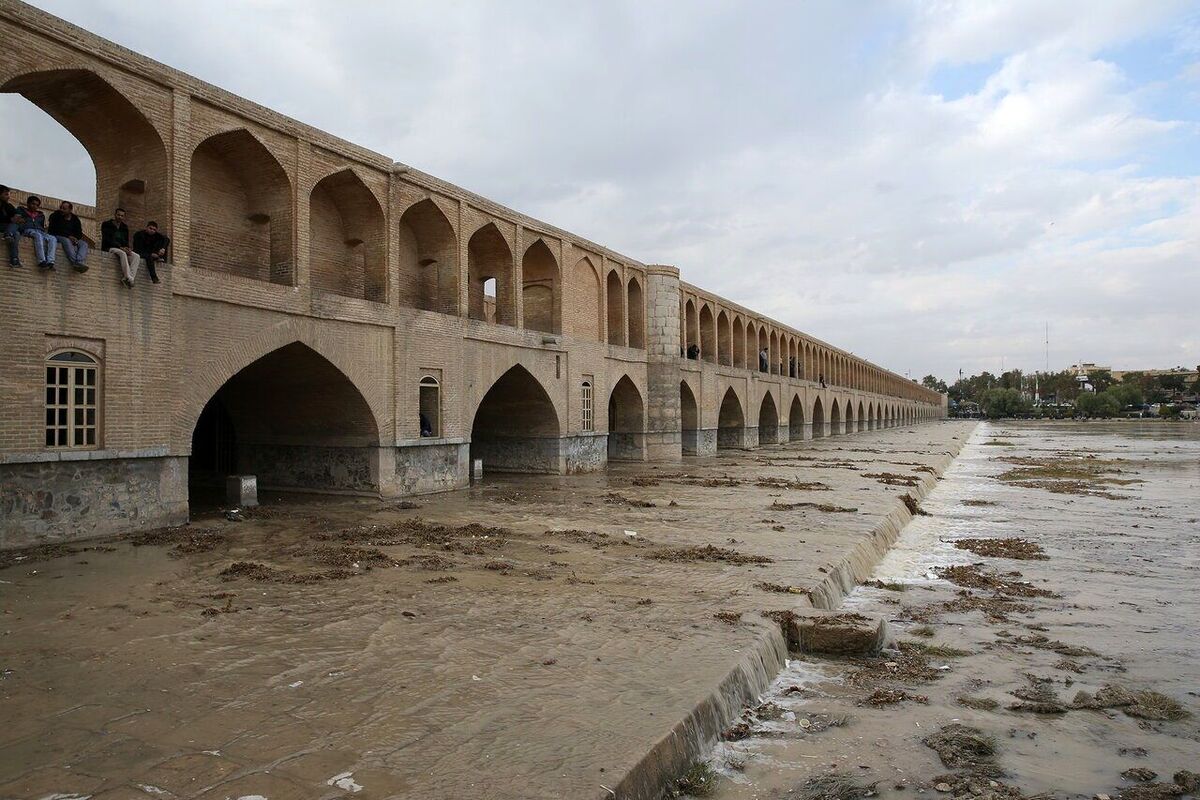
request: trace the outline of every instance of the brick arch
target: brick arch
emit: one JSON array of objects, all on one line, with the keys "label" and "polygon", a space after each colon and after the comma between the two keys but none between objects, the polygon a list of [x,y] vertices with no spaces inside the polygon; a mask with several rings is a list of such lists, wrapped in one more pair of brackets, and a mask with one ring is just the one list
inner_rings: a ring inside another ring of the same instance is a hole
[{"label": "brick arch", "polygon": [[[508,358],[499,356],[482,365],[478,375],[479,380],[470,387],[464,409],[464,420],[468,431],[479,409],[480,404],[487,393],[504,375],[517,368],[526,372],[547,396],[554,410],[557,429],[564,434],[568,429],[567,414],[557,393],[549,390],[556,382],[553,356],[535,351],[513,350],[508,352]],[[595,397],[602,397],[597,391]]]},{"label": "brick arch", "polygon": [[564,314],[563,323],[566,333],[589,340],[600,341],[603,328],[603,304],[600,273],[590,256],[584,255],[576,261],[569,278],[569,288],[563,292],[564,304],[569,302],[573,308]]},{"label": "brick arch", "polygon": [[522,301],[523,328],[550,333],[558,333],[562,331],[561,313],[562,278],[559,260],[546,240],[539,235],[526,249],[522,257]]},{"label": "brick arch", "polygon": [[804,403],[798,392],[793,394],[788,413],[789,427],[789,441],[796,441],[803,440],[804,426],[808,418],[806,418]]},{"label": "brick arch", "polygon": [[180,454],[188,454],[193,430],[205,405],[225,383],[250,364],[290,344],[303,344],[328,361],[344,375],[362,396],[371,412],[379,435],[379,444],[386,445],[393,441],[394,433],[386,383],[363,367],[356,365],[347,345],[322,331],[312,321],[291,319],[231,348],[221,357],[197,366],[192,372],[186,361],[179,385],[190,389],[181,399],[174,418],[173,450]]},{"label": "brick arch", "polygon": [[139,227],[148,219],[156,220],[170,231],[171,225],[168,180],[169,170],[167,148],[159,129],[106,77],[90,66],[62,66],[56,68],[25,71],[7,76],[0,88],[0,92],[20,94],[65,128],[86,149],[96,171],[96,206],[99,213],[106,214],[119,205],[126,207],[131,228]]},{"label": "brick arch", "polygon": [[291,284],[295,260],[292,239],[292,181],[284,166],[257,135],[245,127],[231,127],[198,141],[190,154],[191,212],[189,262],[191,266],[282,284]]},{"label": "brick arch", "polygon": [[351,165],[333,170],[315,182],[309,192],[309,240],[310,278],[314,290],[375,301],[386,301],[386,270],[385,217],[382,204],[359,172]]},{"label": "brick arch", "polygon": [[757,415],[757,421],[759,440],[759,444],[775,444],[779,442],[779,409],[772,393],[769,389],[763,393]]},{"label": "brick arch", "polygon": [[507,472],[558,473],[562,467],[561,436],[565,430],[559,409],[544,383],[521,363],[516,363],[486,384],[472,401],[473,410],[470,419],[470,457],[483,459],[485,472],[491,469]]},{"label": "brick arch", "polygon": [[644,438],[646,417],[645,391],[644,393],[627,374],[621,376],[614,384],[608,399],[608,459],[613,460],[643,460],[645,456]]},{"label": "brick arch", "polygon": [[427,196],[411,203],[400,213],[396,228],[398,260],[399,301],[400,305],[457,316],[459,299],[458,286],[459,241],[453,221],[432,197]]},{"label": "brick arch", "polygon": [[[470,318],[505,325],[516,326],[516,321],[512,315],[514,311],[513,258],[513,244],[494,221],[488,220],[480,225],[472,232],[467,241],[468,265],[468,309]],[[495,297],[489,299],[485,292],[485,285],[488,280],[495,280]]]}]

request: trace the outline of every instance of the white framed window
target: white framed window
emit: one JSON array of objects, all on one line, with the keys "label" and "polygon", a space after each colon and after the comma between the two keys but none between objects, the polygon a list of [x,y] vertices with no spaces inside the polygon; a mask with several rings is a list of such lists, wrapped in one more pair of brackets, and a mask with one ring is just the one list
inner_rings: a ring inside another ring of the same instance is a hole
[{"label": "white framed window", "polygon": [[45,390],[45,447],[57,449],[92,448],[98,446],[99,416],[98,399],[99,365],[93,357],[80,351],[70,350],[55,353],[48,357],[45,366],[46,381]]},{"label": "white framed window", "polygon": [[583,431],[590,432],[594,430],[593,397],[593,388],[591,380],[585,379],[581,385],[581,426]]},{"label": "white framed window", "polygon": [[440,390],[438,379],[431,375],[423,375],[420,380],[418,388],[419,392],[420,436],[425,437],[441,437]]}]

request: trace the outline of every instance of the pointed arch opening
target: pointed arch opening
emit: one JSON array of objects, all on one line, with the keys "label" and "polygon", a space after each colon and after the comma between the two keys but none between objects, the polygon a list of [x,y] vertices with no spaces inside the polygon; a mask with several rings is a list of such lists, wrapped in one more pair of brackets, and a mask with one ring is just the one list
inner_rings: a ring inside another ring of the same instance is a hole
[{"label": "pointed arch opening", "polygon": [[817,396],[814,401],[811,423],[812,425],[812,439],[823,438],[829,434],[826,426],[825,413],[821,397]]},{"label": "pointed arch opening", "polygon": [[593,341],[601,341],[602,317],[601,288],[597,271],[592,261],[586,256],[577,261],[571,272],[570,290],[566,296],[571,300],[573,307],[572,311],[564,321],[569,333],[576,337]]},{"label": "pointed arch opening", "polygon": [[454,229],[446,215],[431,198],[425,198],[408,208],[402,215],[398,225],[399,301],[402,306],[458,316],[459,295],[458,290],[458,240]]},{"label": "pointed arch opening", "polygon": [[707,303],[703,303],[700,308],[699,319],[701,358],[705,361],[711,363],[717,363],[717,341],[715,323],[711,306]]},{"label": "pointed arch opening", "polygon": [[645,349],[645,320],[644,299],[641,284],[637,278],[631,276],[628,285],[628,299],[627,303],[628,323],[628,334],[627,341],[629,347],[641,349]]},{"label": "pointed arch opening", "polygon": [[686,381],[680,381],[680,412],[682,439],[682,451],[684,455],[696,455],[699,451],[699,438],[700,434],[699,425],[699,412],[697,399]]},{"label": "pointed arch opening", "polygon": [[383,211],[375,196],[354,170],[346,168],[327,176],[315,185],[310,195],[310,280],[317,291],[385,303],[387,288]]},{"label": "pointed arch opening", "polygon": [[717,443],[718,449],[741,448],[746,447],[745,419],[741,403],[734,389],[730,386],[723,397],[718,416],[718,436]]},{"label": "pointed arch opening", "polygon": [[770,369],[770,341],[767,329],[763,327],[758,329],[758,350],[756,360],[758,371],[764,373],[768,373]]},{"label": "pointed arch opening", "polygon": [[246,129],[242,128],[212,135],[193,150],[191,165],[191,211],[189,264],[194,267],[290,286],[294,278],[292,184],[283,167],[259,140]]},{"label": "pointed arch opening", "polygon": [[468,243],[468,296],[469,318],[503,325],[514,326],[513,265],[513,254],[506,240],[494,223],[487,223],[472,235]]},{"label": "pointed arch opening", "polygon": [[744,326],[740,316],[735,316],[733,323],[732,336],[733,366],[741,368],[745,368],[746,364],[746,335]]},{"label": "pointed arch opening", "polygon": [[[95,206],[101,219],[108,219],[116,206],[125,207],[131,231],[153,218],[169,234],[172,227],[168,181],[168,162],[166,148],[157,129],[127,97],[96,73],[85,69],[49,69],[29,72],[12,78],[0,88],[0,92],[19,94],[55,121],[83,146],[95,170],[94,198],[64,198]],[[50,195],[37,177],[30,176],[30,185],[21,188]],[[19,175],[5,178],[9,185],[18,184]]]},{"label": "pointed arch opening", "polygon": [[725,311],[721,310],[716,319],[717,339],[717,358],[719,365],[732,366],[732,338],[729,318]]},{"label": "pointed arch opening", "polygon": [[559,267],[557,260],[545,241],[540,238],[527,248],[522,259],[522,294],[523,324],[526,329],[551,333],[561,333],[561,316],[559,311],[560,284],[558,279]]},{"label": "pointed arch opening", "polygon": [[771,394],[767,392],[761,401],[758,417],[758,444],[777,444],[779,440],[778,410]]},{"label": "pointed arch opening", "polygon": [[829,418],[830,430],[830,435],[840,435],[845,432],[843,426],[842,411],[836,398],[830,402]]},{"label": "pointed arch opening", "polygon": [[625,316],[625,295],[620,275],[616,269],[609,271],[606,281],[606,300],[608,331],[608,344],[620,346],[625,344],[626,329]]},{"label": "pointed arch opening", "polygon": [[608,457],[610,461],[642,461],[645,456],[644,436],[645,426],[645,409],[641,394],[628,376],[622,376],[611,392],[608,407]]},{"label": "pointed arch opening", "polygon": [[209,398],[193,428],[188,470],[190,506],[194,509],[221,505],[226,476],[237,474],[254,474],[261,490],[374,493],[379,490],[375,461],[379,442],[379,427],[370,406],[351,379],[318,352],[296,341],[259,358],[233,375]]},{"label": "pointed arch opening", "polygon": [[791,403],[789,411],[789,441],[802,441],[804,438],[804,427],[805,423],[804,410],[804,406],[799,395],[795,395]]},{"label": "pointed arch opening", "polygon": [[548,394],[536,378],[522,366],[517,365],[505,372],[485,393],[475,413],[472,425],[470,452],[472,463],[477,459],[482,460],[484,473],[501,472],[558,474],[560,470],[560,427],[557,412]]},{"label": "pointed arch opening", "polygon": [[855,417],[856,425],[856,430],[861,432],[866,430],[866,419],[864,406],[861,399],[858,404],[857,412]]},{"label": "pointed arch opening", "polygon": [[701,352],[698,316],[695,302],[689,298],[683,306],[684,318],[685,357],[691,360],[697,360]]}]

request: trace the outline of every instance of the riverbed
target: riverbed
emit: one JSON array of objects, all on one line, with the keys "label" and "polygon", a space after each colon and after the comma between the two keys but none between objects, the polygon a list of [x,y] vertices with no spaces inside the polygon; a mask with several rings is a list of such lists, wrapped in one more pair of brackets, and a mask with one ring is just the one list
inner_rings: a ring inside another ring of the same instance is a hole
[{"label": "riverbed", "polygon": [[[887,652],[878,660],[793,659],[762,700],[765,705],[747,713],[749,735],[719,745],[711,763],[721,776],[716,798],[797,798],[834,776],[843,790],[896,798],[924,792],[949,796],[1134,797],[1169,796],[1172,776],[1184,769],[1200,771],[1200,510],[1200,425],[1154,422],[1102,423],[984,423],[975,432],[915,518],[874,572],[875,585],[859,587],[845,600],[845,609],[885,618],[902,650]],[[949,766],[924,741],[955,723],[977,728],[996,750],[975,769]],[[1014,539],[1028,543],[1020,559],[979,554],[955,545],[963,540]],[[1105,698],[1147,690],[1161,694],[1168,705],[1143,714],[1140,706],[1094,702],[1106,685]],[[981,580],[1008,580],[1008,593],[977,584]]]}]

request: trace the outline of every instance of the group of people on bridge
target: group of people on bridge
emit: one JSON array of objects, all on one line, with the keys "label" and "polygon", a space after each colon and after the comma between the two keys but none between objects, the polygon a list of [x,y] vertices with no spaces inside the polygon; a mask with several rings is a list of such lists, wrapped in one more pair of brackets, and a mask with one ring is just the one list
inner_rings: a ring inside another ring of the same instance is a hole
[{"label": "group of people on bridge", "polygon": [[[769,354],[768,349],[763,347],[758,354],[759,362],[759,372],[769,372]],[[681,356],[685,355],[688,360],[699,360],[701,351],[699,345],[692,343],[685,351],[681,350]],[[799,378],[799,368],[795,356],[788,359],[788,377]],[[818,378],[818,383],[823,388],[827,387],[822,373]]]},{"label": "group of people on bridge", "polygon": [[[54,270],[57,251],[60,246],[75,271],[86,272],[89,244],[83,233],[80,218],[75,215],[72,203],[64,201],[47,217],[42,209],[42,199],[36,196],[28,196],[24,204],[15,207],[10,200],[11,189],[0,184],[0,227],[9,250],[9,265],[13,268],[22,267],[18,246],[21,238],[31,238],[39,269],[46,271]],[[159,230],[156,221],[147,221],[143,229],[130,236],[125,209],[116,208],[112,217],[101,225],[101,250],[111,255],[121,268],[123,284],[132,288],[143,261],[152,281],[160,283],[155,265],[166,260],[171,240]]]}]

